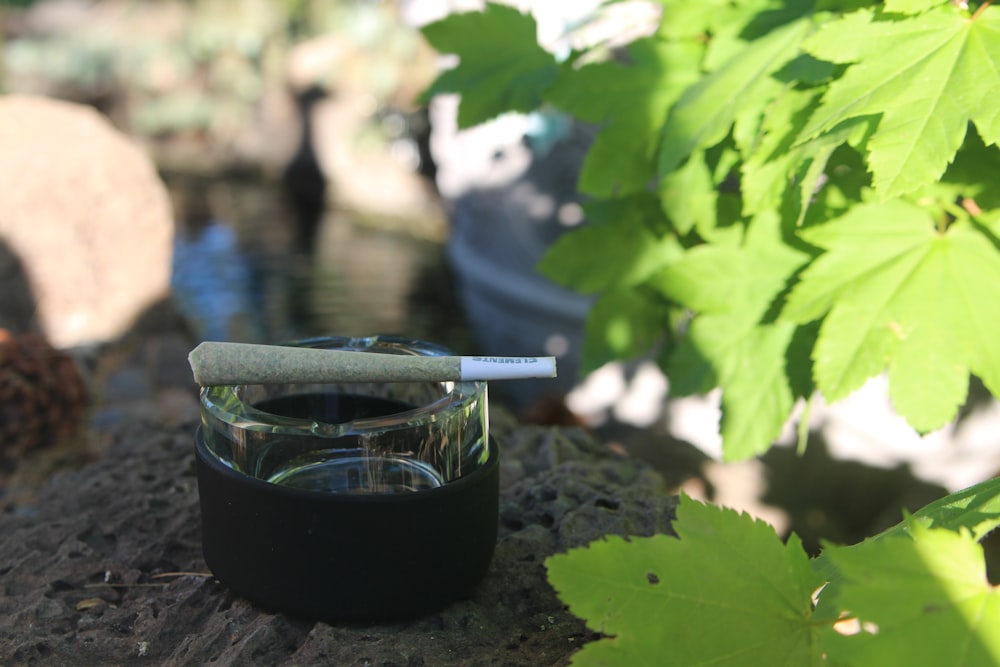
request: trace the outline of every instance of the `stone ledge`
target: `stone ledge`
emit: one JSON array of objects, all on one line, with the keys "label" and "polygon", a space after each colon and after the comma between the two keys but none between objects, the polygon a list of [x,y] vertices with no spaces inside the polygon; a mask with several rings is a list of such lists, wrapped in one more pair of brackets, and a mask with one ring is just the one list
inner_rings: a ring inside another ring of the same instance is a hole
[{"label": "stone ledge", "polygon": [[102,459],[78,471],[59,473],[46,483],[34,504],[0,516],[0,587],[0,663],[16,665],[130,664],[146,662],[161,665],[243,664],[430,665],[563,665],[575,649],[596,636],[567,612],[545,580],[544,558],[610,533],[638,535],[669,531],[675,500],[665,495],[661,478],[643,463],[615,454],[581,430],[519,426],[502,413],[494,416],[494,434],[503,451],[500,536],[490,572],[473,597],[428,617],[403,623],[357,626],[315,623],[255,608],[210,577],[201,555],[197,486],[193,462],[193,420],[164,425],[146,412],[122,419],[108,429],[112,444]]}]

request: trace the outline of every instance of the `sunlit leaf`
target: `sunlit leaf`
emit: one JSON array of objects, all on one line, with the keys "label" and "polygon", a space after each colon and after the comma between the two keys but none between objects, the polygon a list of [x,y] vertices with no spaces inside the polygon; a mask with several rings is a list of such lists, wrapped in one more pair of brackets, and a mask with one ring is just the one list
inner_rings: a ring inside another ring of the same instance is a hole
[{"label": "sunlit leaf", "polygon": [[719,196],[703,153],[699,151],[692,155],[686,163],[660,180],[659,189],[663,210],[669,218],[678,234],[684,235],[695,229],[711,229],[717,225],[717,206]]},{"label": "sunlit leaf", "polygon": [[677,239],[669,235],[661,236],[651,231],[664,216],[655,198],[650,195],[639,194],[628,197],[590,202],[585,208],[589,223],[562,236],[549,248],[539,264],[539,270],[559,284],[587,293],[620,286],[638,284],[680,256],[681,250]]},{"label": "sunlit leaf", "polygon": [[842,663],[864,667],[902,664],[920,667],[968,667],[1000,664],[1000,591],[987,582],[983,550],[972,535],[915,524],[910,529],[911,535],[893,535],[860,548],[827,547],[826,554],[841,577],[840,585],[822,595],[834,598],[824,602],[859,620],[862,631],[846,636],[831,628],[824,632],[823,643],[825,649]]},{"label": "sunlit leaf", "polygon": [[994,392],[1000,389],[1000,341],[995,334],[1000,328],[1000,257],[989,239],[967,224],[956,223],[941,233],[923,209],[899,200],[885,203],[861,205],[839,219],[802,233],[805,240],[828,250],[807,268],[789,297],[782,316],[794,322],[806,322],[826,315],[814,353],[816,384],[829,400],[838,400],[861,386],[865,380],[883,371],[889,371],[890,393],[895,408],[918,430],[938,428],[954,417],[966,394],[969,372],[977,374]]},{"label": "sunlit leaf", "polygon": [[825,151],[817,151],[815,146],[792,148],[799,129],[804,123],[816,100],[816,93],[812,91],[801,91],[788,89],[782,92],[761,118],[752,142],[743,151],[746,158],[743,162],[741,188],[744,201],[744,214],[749,216],[765,210],[773,210],[779,208],[786,191],[793,185],[793,179],[801,163],[807,159],[818,162],[819,173],[811,176],[810,195],[830,153],[834,147],[830,147]]},{"label": "sunlit leaf", "polygon": [[868,163],[874,175],[874,186],[884,200],[911,191],[940,177],[962,143],[970,120],[988,145],[1000,141],[1000,9],[991,6],[973,20],[956,7],[946,6],[903,18],[864,10],[826,24],[806,42],[806,47],[815,57],[840,63],[853,63],[841,78],[832,83],[821,104],[801,134],[806,140],[831,130],[845,120],[872,115],[880,116],[879,125],[867,143]]},{"label": "sunlit leaf", "polygon": [[574,667],[601,665],[709,665],[740,667],[751,665],[802,667],[821,664],[817,646],[818,628],[812,624],[811,594],[821,583],[810,567],[802,546],[794,536],[784,545],[771,526],[731,510],[701,504],[682,495],[674,527],[680,539],[663,535],[626,541],[615,536],[546,560],[549,580],[573,613],[585,619],[590,628],[609,637],[588,644],[572,658]]},{"label": "sunlit leaf", "polygon": [[[754,325],[736,315],[699,315],[691,325],[684,342],[674,353],[668,366],[668,374],[677,386],[676,396],[686,385],[702,392],[717,385],[722,387],[722,415],[720,425],[724,458],[730,461],[746,459],[766,451],[778,436],[798,397],[793,389],[793,379],[788,375],[798,369],[788,364],[788,352],[797,328],[786,323]],[[808,372],[808,364],[802,369]]]},{"label": "sunlit leaf", "polygon": [[809,385],[808,380],[792,376],[809,372],[809,364],[788,364],[788,351],[798,328],[792,323],[764,323],[764,318],[773,300],[784,288],[791,275],[808,260],[808,255],[783,243],[778,219],[773,216],[760,216],[749,226],[745,244],[738,246],[708,244],[696,247],[651,279],[650,283],[669,298],[698,312],[686,334],[684,342],[675,350],[667,369],[676,391],[709,389],[716,384],[723,389],[723,412],[721,426],[725,458],[732,460],[746,458],[767,449],[788,417],[798,395],[793,387]]},{"label": "sunlit leaf", "polygon": [[595,302],[589,312],[585,329],[585,339],[582,364],[584,372],[589,372],[610,361],[633,358],[650,350],[663,334],[668,315],[665,304],[652,302],[644,293],[632,288],[621,288],[603,293]]},{"label": "sunlit leaf", "polygon": [[917,14],[937,6],[945,4],[950,0],[887,0],[885,3],[886,10],[894,13]]},{"label": "sunlit leaf", "polygon": [[453,14],[421,28],[423,35],[433,47],[442,53],[458,55],[460,62],[456,66],[441,73],[424,94],[425,98],[442,93],[457,92],[462,94],[458,112],[458,126],[463,128],[487,121],[507,111],[531,112],[541,106],[543,93],[556,77],[559,68],[553,56],[538,45],[536,39],[536,24],[533,17],[507,5],[487,3],[483,11]]},{"label": "sunlit leaf", "polygon": [[586,65],[577,70],[570,70],[554,84],[547,97],[554,105],[585,121],[598,124],[601,128],[584,162],[578,184],[581,191],[594,196],[620,195],[645,189],[656,174],[656,147],[663,120],[670,106],[697,77],[703,46],[695,41],[667,42],[646,38],[629,46],[629,65],[613,61]]},{"label": "sunlit leaf", "polygon": [[737,54],[724,66],[706,76],[686,91],[673,108],[664,126],[659,163],[660,176],[670,173],[695,149],[709,147],[721,141],[729,131],[737,114],[745,111],[748,105],[763,106],[768,97],[756,94],[760,87],[769,83],[767,77],[799,53],[799,44],[812,28],[810,22],[803,19],[785,25],[753,42],[743,51]]}]

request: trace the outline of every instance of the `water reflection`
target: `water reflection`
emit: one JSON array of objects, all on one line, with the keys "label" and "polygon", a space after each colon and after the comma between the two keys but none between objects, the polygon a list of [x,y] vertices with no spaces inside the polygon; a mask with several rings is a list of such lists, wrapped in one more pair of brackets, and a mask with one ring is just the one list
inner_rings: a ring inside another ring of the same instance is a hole
[{"label": "water reflection", "polygon": [[203,340],[248,340],[275,342],[308,336],[391,334],[432,340],[467,354],[474,351],[468,329],[455,298],[453,283],[445,262],[443,244],[360,222],[341,210],[326,211],[321,221],[311,253],[297,250],[294,216],[284,207],[279,185],[242,178],[208,184],[183,184],[181,193],[175,193],[175,205],[185,213],[178,222],[172,283],[178,304]]},{"label": "water reflection", "polygon": [[443,261],[439,244],[356,224],[348,215],[333,213],[326,217],[318,238],[309,297],[309,311],[314,328],[346,335],[359,335],[375,332],[414,336],[419,331],[427,331],[441,315],[428,312],[428,305],[413,293],[413,288],[425,273],[433,273]]},{"label": "water reflection", "polygon": [[254,312],[251,273],[246,257],[239,250],[235,231],[225,224],[215,221],[188,234],[179,235],[175,241],[172,268],[171,286],[180,308],[190,321],[199,338],[206,340],[227,340],[246,337],[240,335],[241,321],[251,321]]}]

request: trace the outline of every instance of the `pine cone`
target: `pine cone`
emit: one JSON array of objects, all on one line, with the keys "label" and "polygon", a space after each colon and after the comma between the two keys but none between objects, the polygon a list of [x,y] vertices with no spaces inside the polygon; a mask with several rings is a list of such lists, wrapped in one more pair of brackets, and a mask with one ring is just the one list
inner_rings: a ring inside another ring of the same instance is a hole
[{"label": "pine cone", "polygon": [[70,434],[78,427],[86,406],[85,386],[75,363],[69,356],[55,349],[40,335],[33,333],[13,334],[8,330],[0,329],[0,462],[16,460],[28,449],[53,443]]}]

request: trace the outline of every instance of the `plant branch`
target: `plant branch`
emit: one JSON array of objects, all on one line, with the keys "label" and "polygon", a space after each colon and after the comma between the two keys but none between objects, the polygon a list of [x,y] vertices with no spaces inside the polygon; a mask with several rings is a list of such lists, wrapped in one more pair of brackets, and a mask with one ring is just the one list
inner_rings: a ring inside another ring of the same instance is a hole
[{"label": "plant branch", "polygon": [[953,220],[966,219],[970,217],[968,210],[956,204],[946,201],[941,204],[945,214],[940,217],[937,224],[939,233],[944,233],[953,221],[948,219],[949,214]]},{"label": "plant branch", "polygon": [[971,20],[975,20],[984,12],[986,8],[990,6],[993,0],[985,0],[976,10],[971,17]]}]

